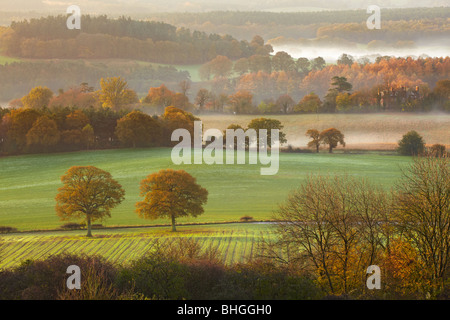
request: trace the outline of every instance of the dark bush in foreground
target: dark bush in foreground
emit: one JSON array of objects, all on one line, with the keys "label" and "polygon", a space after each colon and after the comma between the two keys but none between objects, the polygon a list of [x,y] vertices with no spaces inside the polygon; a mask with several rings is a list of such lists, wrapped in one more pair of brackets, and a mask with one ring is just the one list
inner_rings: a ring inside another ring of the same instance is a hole
[{"label": "dark bush in foreground", "polygon": [[[53,256],[41,261],[34,261],[28,260],[24,262],[18,267],[0,272],[0,299],[7,300],[38,300],[75,299],[80,298],[76,295],[82,295],[88,299],[110,299],[117,298],[118,294],[113,291],[111,287],[115,278],[116,271],[114,267],[102,258],[89,256],[80,256],[61,254],[63,255]],[[75,291],[69,291],[66,286],[67,279],[70,275],[66,273],[67,269],[71,265],[76,265],[80,267],[81,271],[81,279],[87,280],[82,282],[82,289]]]},{"label": "dark bush in foreground", "polygon": [[17,229],[12,227],[6,226],[0,226],[0,234],[4,234],[8,233],[17,232]]},{"label": "dark bush in foreground", "polygon": [[[124,266],[116,266],[99,257],[79,256],[62,254],[39,261],[26,261],[18,267],[0,272],[0,300],[122,300],[126,299],[189,300],[209,300],[256,299],[260,300],[281,299],[320,299],[321,292],[314,282],[305,276],[291,273],[266,262],[256,261],[230,266],[224,265],[211,250],[199,250],[196,242],[190,239],[177,239],[163,246],[157,243],[147,255]],[[70,265],[78,265],[81,270],[81,290],[68,290],[65,283],[70,275],[65,272]]]}]

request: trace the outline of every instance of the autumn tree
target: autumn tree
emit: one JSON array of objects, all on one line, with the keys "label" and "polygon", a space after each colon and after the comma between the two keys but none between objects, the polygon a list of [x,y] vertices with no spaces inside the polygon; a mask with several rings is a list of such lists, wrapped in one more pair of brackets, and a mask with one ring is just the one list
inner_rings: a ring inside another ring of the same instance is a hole
[{"label": "autumn tree", "polygon": [[22,102],[24,107],[27,108],[37,109],[41,109],[48,106],[50,101],[53,96],[53,92],[48,88],[39,86],[32,89],[31,90],[28,94],[21,99]]},{"label": "autumn tree", "polygon": [[345,92],[346,93],[339,93],[336,97],[336,110],[339,111],[347,111],[351,109],[353,103],[351,95],[349,93]]},{"label": "autumn tree", "polygon": [[237,114],[241,114],[250,113],[252,112],[254,107],[253,104],[253,96],[250,92],[246,91],[239,91],[229,97],[229,101],[232,107],[232,110]]},{"label": "autumn tree", "polygon": [[62,220],[81,219],[87,224],[87,236],[92,238],[91,223],[97,220],[106,218],[111,216],[111,210],[122,202],[124,199],[125,192],[117,181],[113,179],[110,173],[92,166],[72,166],[61,178],[63,186],[58,189],[58,193],[56,197],[56,213]]},{"label": "autumn tree", "polygon": [[82,130],[89,124],[89,119],[83,111],[79,110],[74,110],[65,117],[62,127],[61,134],[61,139],[63,143],[65,149],[71,150],[75,150],[84,147],[86,144],[86,138],[83,134]]},{"label": "autumn tree", "polygon": [[306,132],[306,136],[310,138],[312,140],[308,142],[307,146],[315,149],[318,154],[321,142],[320,137],[320,133],[318,130],[314,129],[310,129]]},{"label": "autumn tree", "polygon": [[159,87],[151,87],[149,90],[148,95],[144,98],[143,102],[151,104],[151,105],[159,107],[163,109],[171,105],[172,105],[173,99],[175,95],[175,93],[170,90],[163,84]]},{"label": "autumn tree", "polygon": [[433,91],[436,100],[440,107],[441,108],[449,112],[450,108],[450,80],[448,79],[444,79],[436,82],[436,85]]},{"label": "autumn tree", "polygon": [[272,71],[272,62],[270,57],[269,56],[259,55],[254,55],[250,57],[249,56],[248,62],[249,60],[249,71],[253,73],[256,73],[260,71],[270,74]]},{"label": "autumn tree", "polygon": [[287,114],[295,103],[291,96],[287,94],[283,94],[285,95],[282,95],[277,99],[276,104],[279,108],[279,109],[283,111],[283,113]]},{"label": "autumn tree", "polygon": [[337,63],[339,65],[344,65],[351,66],[354,62],[355,61],[353,57],[350,55],[344,53],[338,58]]},{"label": "autumn tree", "polygon": [[297,67],[295,62],[293,58],[287,53],[283,51],[280,51],[275,54],[272,59],[272,65],[274,70],[277,71],[283,71],[287,72],[296,71]]},{"label": "autumn tree", "polygon": [[211,94],[207,89],[201,88],[197,93],[197,95],[195,101],[199,109],[199,111],[203,111],[206,104],[210,99],[211,98]]},{"label": "autumn tree", "polygon": [[163,218],[170,218],[172,226],[172,231],[176,232],[176,219],[189,216],[196,217],[204,213],[203,205],[207,203],[208,191],[196,183],[196,179],[183,170],[178,170],[166,169],[149,175],[147,178],[141,181],[140,194],[145,200],[136,203],[136,210],[139,217],[153,220]]},{"label": "autumn tree", "polygon": [[102,78],[100,82],[101,90],[99,95],[99,99],[103,107],[107,108],[111,108],[117,110],[127,105],[134,103],[138,101],[136,93],[132,90],[128,88],[128,85],[126,81],[120,77],[111,77],[106,79]]},{"label": "autumn tree", "polygon": [[214,78],[223,77],[228,77],[231,73],[233,67],[233,63],[228,57],[219,55],[208,63],[208,68],[209,66],[210,73]]},{"label": "autumn tree", "polygon": [[389,200],[384,190],[375,187],[363,180],[352,179],[347,176],[309,176],[304,183],[290,193],[286,201],[280,205],[273,218],[277,221],[275,232],[277,236],[275,251],[268,254],[290,263],[294,263],[309,271],[328,294],[348,294],[352,292],[362,292],[362,288],[365,284],[365,276],[368,263],[377,264],[381,262],[384,246],[388,242],[382,227],[386,217],[389,213]]},{"label": "autumn tree", "polygon": [[321,57],[317,57],[311,61],[311,68],[314,70],[323,70],[326,65],[326,61]]},{"label": "autumn tree", "polygon": [[320,100],[319,96],[313,92],[304,96],[300,102],[294,107],[294,111],[296,112],[307,113],[318,113],[322,105],[322,101]]},{"label": "autumn tree", "polygon": [[249,60],[246,58],[241,58],[234,63],[233,71],[239,75],[240,76],[244,74],[248,73],[249,69]]},{"label": "autumn tree", "polygon": [[93,127],[89,124],[88,124],[82,128],[82,136],[86,146],[87,151],[88,150],[93,146],[95,145],[95,133]]},{"label": "autumn tree", "polygon": [[56,121],[52,120],[47,116],[41,116],[36,120],[31,128],[26,135],[27,141],[27,146],[32,149],[38,149],[36,150],[47,152],[50,148],[54,146],[59,142],[60,138],[60,133],[57,126]]},{"label": "autumn tree", "polygon": [[9,146],[12,150],[18,150],[22,151],[27,143],[27,139],[26,135],[32,127],[35,122],[41,115],[36,109],[23,108],[11,110],[10,121],[6,135],[8,140]]},{"label": "autumn tree", "polygon": [[171,141],[171,136],[174,130],[179,129],[184,129],[188,130],[193,138],[194,134],[194,122],[200,120],[191,113],[175,107],[171,106],[165,108],[165,112],[162,116],[163,126],[163,142],[166,146],[175,143]]},{"label": "autumn tree", "polygon": [[448,155],[446,149],[445,145],[439,144],[434,144],[429,148],[428,153],[430,156],[439,157],[444,157],[444,156]]},{"label": "autumn tree", "polygon": [[322,144],[328,145],[329,153],[332,153],[334,148],[335,148],[340,144],[345,147],[346,144],[344,140],[344,135],[338,130],[334,128],[330,128],[325,130],[320,133],[320,140]]},{"label": "autumn tree", "polygon": [[116,129],[115,131],[117,136],[123,145],[130,146],[134,148],[138,147],[154,146],[159,145],[161,138],[161,127],[157,120],[150,116],[139,111],[135,110],[118,120]]},{"label": "autumn tree", "polygon": [[309,59],[304,57],[300,57],[296,62],[297,68],[300,73],[301,73],[305,76],[309,73],[311,66],[311,62]]},{"label": "autumn tree", "polygon": [[397,208],[395,221],[396,225],[403,236],[414,249],[425,268],[421,273],[422,278],[429,284],[432,294],[436,294],[443,290],[446,284],[450,260],[450,162],[448,157],[423,157],[415,158],[413,163],[402,172],[402,177],[397,186],[396,197]]},{"label": "autumn tree", "polygon": [[271,147],[277,142],[272,137],[272,130],[278,130],[278,141],[280,145],[287,142],[286,135],[285,133],[281,131],[284,127],[279,120],[275,119],[263,118],[253,119],[247,126],[247,129],[255,129],[257,136],[258,145],[259,147],[260,131],[261,129],[267,130],[267,140],[268,144],[267,147]]}]

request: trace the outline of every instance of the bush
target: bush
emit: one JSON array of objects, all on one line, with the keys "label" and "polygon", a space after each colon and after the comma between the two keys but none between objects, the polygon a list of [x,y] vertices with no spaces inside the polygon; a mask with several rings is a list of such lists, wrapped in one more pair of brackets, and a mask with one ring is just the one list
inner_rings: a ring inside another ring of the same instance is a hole
[{"label": "bush", "polygon": [[431,146],[428,151],[428,154],[433,157],[442,157],[447,155],[446,148],[444,145],[439,144],[435,144]]},{"label": "bush", "polygon": [[[69,299],[113,299],[119,296],[112,288],[116,272],[112,264],[107,262],[102,258],[94,256],[80,256],[61,254],[61,255],[49,257],[41,261],[35,261],[27,260],[17,267],[0,273],[0,300],[46,300]],[[76,265],[80,267],[81,271],[81,280],[82,290],[73,291],[69,291],[66,286],[66,282],[69,275],[66,272],[69,265]],[[91,279],[88,281],[83,281],[83,279]]]},{"label": "bush", "polygon": [[85,227],[85,225],[84,224],[72,223],[67,223],[61,226],[62,229],[67,229],[72,230],[81,229]]},{"label": "bush", "polygon": [[0,234],[4,234],[8,233],[17,232],[17,229],[12,227],[6,226],[0,226]]},{"label": "bush", "polygon": [[243,222],[250,222],[254,220],[254,218],[250,216],[244,216],[240,218],[240,221]]},{"label": "bush", "polygon": [[421,135],[420,135],[415,131],[409,131],[409,132],[405,134],[401,140],[399,142],[398,151],[401,155],[416,156],[421,155],[424,153],[425,149],[425,143]]}]

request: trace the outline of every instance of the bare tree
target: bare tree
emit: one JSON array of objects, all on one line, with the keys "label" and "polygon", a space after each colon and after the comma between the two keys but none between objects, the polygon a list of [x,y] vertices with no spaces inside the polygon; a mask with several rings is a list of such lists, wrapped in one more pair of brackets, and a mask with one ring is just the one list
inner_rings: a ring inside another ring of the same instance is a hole
[{"label": "bare tree", "polygon": [[280,237],[275,246],[287,255],[286,260],[294,260],[310,268],[317,276],[324,289],[331,294],[348,294],[357,290],[362,291],[365,285],[366,270],[369,265],[380,261],[382,251],[388,242],[385,222],[390,213],[390,203],[386,194],[382,189],[378,189],[363,180],[356,180],[346,176],[338,177],[310,176],[302,186],[290,194],[286,202],[280,206],[274,217],[278,222],[276,232]]},{"label": "bare tree", "polygon": [[397,207],[395,213],[395,217],[399,230],[404,238],[413,245],[426,268],[422,276],[429,278],[432,293],[438,293],[444,286],[449,265],[450,251],[450,165],[448,157],[419,157],[407,168],[402,173],[402,178],[397,187],[396,199]]}]

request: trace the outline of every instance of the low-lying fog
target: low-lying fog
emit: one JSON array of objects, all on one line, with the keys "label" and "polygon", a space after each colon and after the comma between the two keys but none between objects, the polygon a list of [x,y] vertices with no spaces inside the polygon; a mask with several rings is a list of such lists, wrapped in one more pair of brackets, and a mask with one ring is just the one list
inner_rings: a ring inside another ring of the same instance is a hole
[{"label": "low-lying fog", "polygon": [[296,44],[287,44],[279,45],[273,44],[274,53],[284,51],[291,55],[292,57],[297,59],[301,57],[305,57],[309,59],[313,59],[319,56],[325,59],[329,63],[335,63],[340,56],[344,53],[351,55],[356,60],[363,57],[367,57],[372,62],[379,56],[387,56],[406,57],[410,56],[416,58],[421,56],[438,57],[445,57],[450,55],[450,46],[438,45],[429,45],[410,48],[384,48],[374,49],[360,48],[338,47],[307,47]]}]

